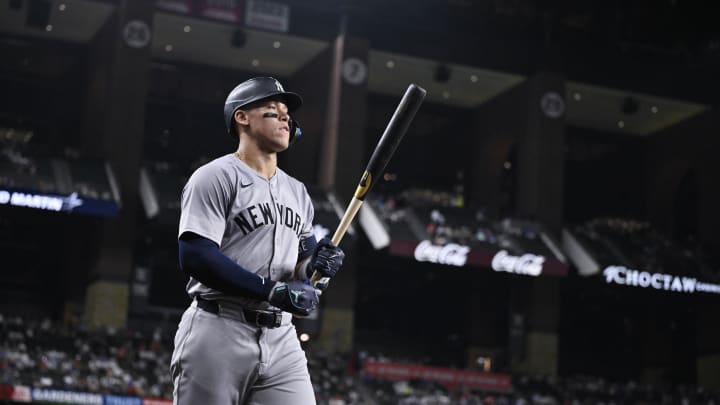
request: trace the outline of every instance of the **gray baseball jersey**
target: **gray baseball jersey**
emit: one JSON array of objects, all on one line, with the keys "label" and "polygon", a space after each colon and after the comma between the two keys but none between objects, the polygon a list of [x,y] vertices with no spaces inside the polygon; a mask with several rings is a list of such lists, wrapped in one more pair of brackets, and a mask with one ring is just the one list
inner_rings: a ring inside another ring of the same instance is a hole
[{"label": "gray baseball jersey", "polygon": [[[312,236],[312,222],[314,213],[311,199],[304,185],[277,167],[276,175],[269,180],[262,176],[232,153],[216,159],[197,169],[188,181],[183,191],[179,227],[179,236],[186,232],[193,232],[217,243],[222,253],[249,271],[261,277],[284,281],[292,278],[298,259],[298,247],[301,240]],[[270,306],[267,302],[241,297],[229,296],[204,285],[191,277],[186,290],[191,297],[199,295],[205,298],[236,301],[245,307],[264,308]]]},{"label": "gray baseball jersey", "polygon": [[[175,405],[254,405],[315,404],[315,398],[307,367],[307,362],[289,313],[284,313],[281,326],[274,328],[258,327],[245,319],[244,308],[262,309],[271,306],[266,302],[243,297],[230,296],[215,290],[191,278],[186,288],[191,297],[200,296],[209,300],[220,300],[219,312],[211,313],[199,308],[195,299],[184,313],[175,336],[175,344],[171,364]],[[300,241],[312,236],[313,207],[306,189],[302,184],[278,168],[275,175],[269,180],[261,176],[234,155],[230,154],[219,158],[199,168],[190,178],[183,191],[179,233],[192,232],[218,243],[222,253],[246,269],[264,278],[269,277],[273,280],[286,280],[292,277],[298,260]]]}]

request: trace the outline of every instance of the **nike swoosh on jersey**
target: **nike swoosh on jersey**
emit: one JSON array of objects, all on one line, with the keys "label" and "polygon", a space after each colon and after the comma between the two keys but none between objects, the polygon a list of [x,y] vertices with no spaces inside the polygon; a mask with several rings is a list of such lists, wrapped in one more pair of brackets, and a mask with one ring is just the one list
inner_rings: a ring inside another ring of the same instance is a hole
[{"label": "nike swoosh on jersey", "polygon": [[252,182],[245,184],[244,185],[241,181],[240,183],[240,187],[242,188],[246,188],[252,185],[253,184]]}]

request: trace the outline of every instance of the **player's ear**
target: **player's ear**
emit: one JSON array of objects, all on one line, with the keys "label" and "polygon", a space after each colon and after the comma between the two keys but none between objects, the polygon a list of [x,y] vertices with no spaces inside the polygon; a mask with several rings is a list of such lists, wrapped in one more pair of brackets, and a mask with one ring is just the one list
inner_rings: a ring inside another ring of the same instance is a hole
[{"label": "player's ear", "polygon": [[234,116],[234,120],[237,126],[238,125],[248,125],[249,121],[248,113],[241,109],[239,109],[235,111]]}]

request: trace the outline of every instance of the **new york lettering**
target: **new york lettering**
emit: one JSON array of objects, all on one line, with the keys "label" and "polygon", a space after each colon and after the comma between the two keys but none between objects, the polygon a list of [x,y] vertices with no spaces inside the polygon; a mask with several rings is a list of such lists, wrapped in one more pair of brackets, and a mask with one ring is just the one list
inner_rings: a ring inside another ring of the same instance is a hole
[{"label": "new york lettering", "polygon": [[273,212],[271,203],[267,202],[253,205],[244,209],[237,214],[233,220],[237,224],[244,235],[246,235],[262,226],[270,225],[274,225],[277,217],[278,224],[283,225],[292,230],[298,237],[304,227],[300,215],[294,212],[292,208],[277,203],[275,212]]}]

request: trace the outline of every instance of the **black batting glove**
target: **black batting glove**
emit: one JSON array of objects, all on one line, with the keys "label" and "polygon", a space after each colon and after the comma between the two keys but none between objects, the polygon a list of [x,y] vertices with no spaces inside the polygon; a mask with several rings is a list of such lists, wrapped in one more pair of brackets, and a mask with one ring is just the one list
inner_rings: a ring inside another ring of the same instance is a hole
[{"label": "black batting glove", "polygon": [[313,272],[317,271],[319,273],[324,277],[332,278],[336,275],[342,265],[345,255],[342,249],[332,244],[331,240],[328,238],[323,238],[318,243],[309,264],[307,277],[311,277]]},{"label": "black batting glove", "polygon": [[286,282],[277,282],[272,288],[268,297],[268,301],[273,305],[285,311],[292,313],[296,315],[305,316],[309,315],[319,304],[319,293],[321,292],[312,286],[301,281],[290,281]]}]

